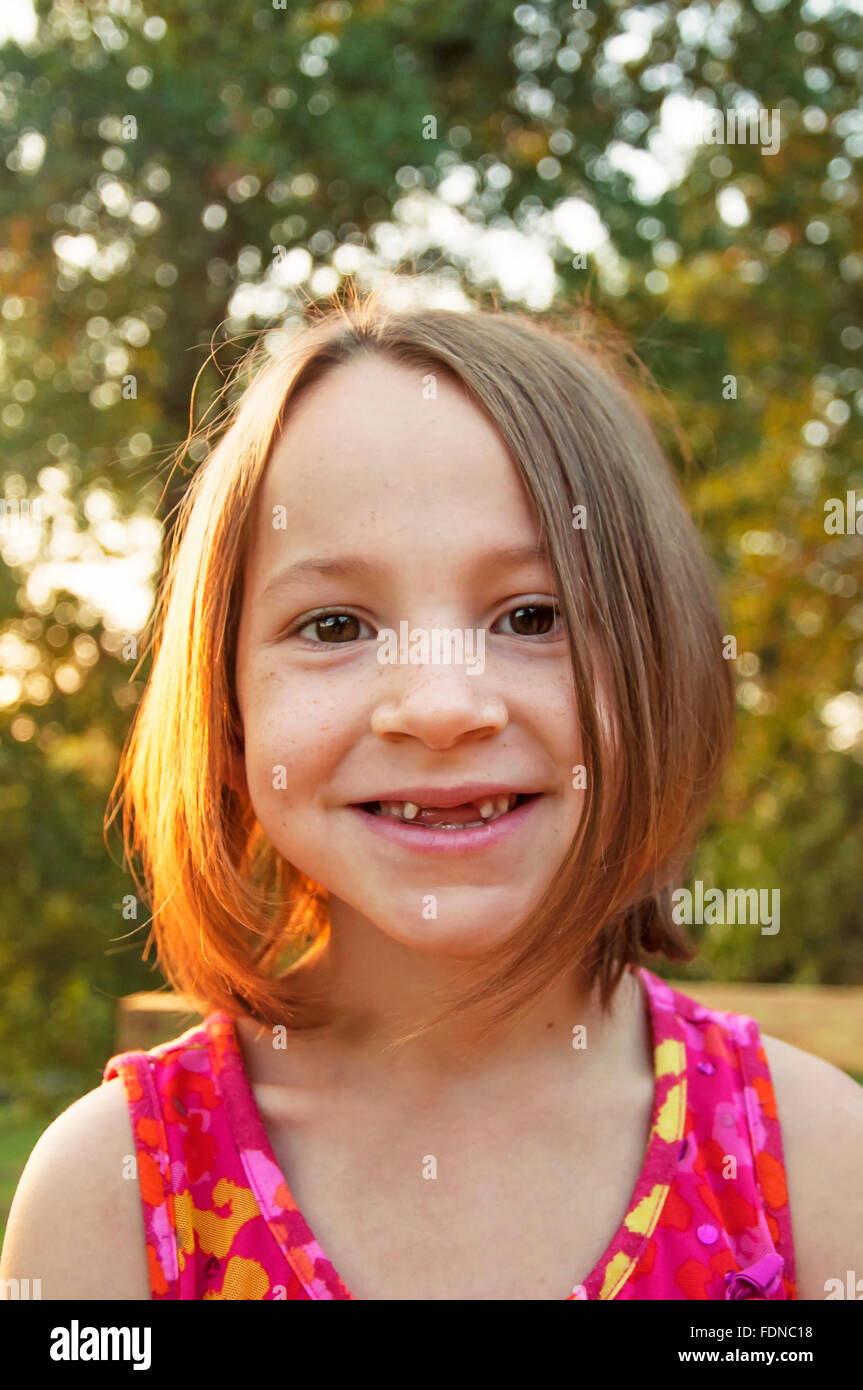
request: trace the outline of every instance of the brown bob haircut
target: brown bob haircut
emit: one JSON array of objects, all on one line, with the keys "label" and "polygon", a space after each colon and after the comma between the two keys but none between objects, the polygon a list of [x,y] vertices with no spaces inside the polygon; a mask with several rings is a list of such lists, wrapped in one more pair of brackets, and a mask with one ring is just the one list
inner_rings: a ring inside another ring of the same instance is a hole
[{"label": "brown bob haircut", "polygon": [[220,436],[186,488],[177,516],[147,642],[153,661],[106,811],[105,828],[122,809],[124,858],[153,916],[144,959],[154,938],[165,978],[202,1014],[216,1008],[297,1029],[323,1021],[326,992],[309,993],[309,980],[328,938],[327,888],[309,880],[268,844],[247,797],[230,783],[227,758],[244,740],[234,687],[235,640],[254,503],[275,442],[299,395],[333,369],[367,354],[454,378],[498,431],[535,505],[568,637],[585,772],[585,795],[577,835],[543,896],[507,940],[469,963],[461,989],[406,1039],[465,1009],[491,1016],[482,1032],[516,1013],[566,971],[579,975],[584,988],[597,982],[605,1012],[627,964],[643,964],[646,953],[689,962],[698,951],[671,917],[671,900],[729,753],[734,727],[734,686],[708,559],[640,397],[648,374],[621,337],[584,308],[551,325],[511,311],[385,306],[376,293],[352,290],[308,309],[297,333],[272,351],[260,333],[222,389],[235,395],[206,436]]}]

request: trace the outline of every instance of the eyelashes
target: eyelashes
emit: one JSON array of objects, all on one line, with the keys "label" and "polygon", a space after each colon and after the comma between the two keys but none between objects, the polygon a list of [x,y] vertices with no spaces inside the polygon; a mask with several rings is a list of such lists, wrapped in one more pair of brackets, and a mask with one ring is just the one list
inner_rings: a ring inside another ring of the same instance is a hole
[{"label": "eyelashes", "polygon": [[[333,647],[347,645],[362,639],[360,629],[367,628],[372,637],[376,636],[372,625],[346,608],[330,608],[316,611],[291,626],[281,636],[281,641],[296,637],[308,647]],[[514,617],[517,624],[534,630],[507,632],[503,634],[535,642],[560,640],[564,636],[559,605],[553,601],[528,601],[507,610],[492,626],[491,631],[500,623]],[[308,629],[315,631],[320,641],[304,635]]]}]

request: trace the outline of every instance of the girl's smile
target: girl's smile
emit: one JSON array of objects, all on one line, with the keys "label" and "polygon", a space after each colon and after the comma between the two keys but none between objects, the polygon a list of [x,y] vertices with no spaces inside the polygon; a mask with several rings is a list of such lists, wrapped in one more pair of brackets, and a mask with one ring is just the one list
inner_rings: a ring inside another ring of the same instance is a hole
[{"label": "girl's smile", "polygon": [[506,841],[525,825],[539,800],[539,795],[519,795],[515,793],[492,796],[488,791],[484,793],[482,799],[471,804],[460,793],[449,793],[460,798],[451,802],[443,799],[446,793],[416,793],[422,804],[398,798],[353,807],[371,831],[390,843],[422,853],[465,853],[487,849]]}]

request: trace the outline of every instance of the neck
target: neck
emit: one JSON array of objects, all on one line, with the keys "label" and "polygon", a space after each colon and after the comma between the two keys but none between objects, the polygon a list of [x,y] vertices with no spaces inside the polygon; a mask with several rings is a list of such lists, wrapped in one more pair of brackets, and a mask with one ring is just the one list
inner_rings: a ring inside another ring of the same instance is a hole
[{"label": "neck", "polygon": [[[325,993],[331,1007],[330,1022],[291,1033],[291,1047],[310,1063],[317,1058],[328,1074],[355,1072],[384,1081],[393,1076],[431,1087],[487,1081],[493,1076],[528,1075],[547,1060],[559,1059],[561,1068],[571,1075],[574,1050],[578,1077],[601,1076],[622,1059],[644,1050],[644,1007],[640,984],[630,971],[625,971],[607,1014],[601,1011],[597,984],[588,984],[576,968],[515,1014],[483,1032],[491,1017],[490,1010],[456,1015],[423,1034],[394,1045],[422,1021],[436,1013],[462,979],[469,960],[420,952],[395,941],[358,914],[335,903],[331,905],[331,935],[328,947],[305,975],[308,983]],[[247,1021],[243,1035],[250,1038],[256,1026]],[[273,1079],[280,1054],[275,1052]]]}]

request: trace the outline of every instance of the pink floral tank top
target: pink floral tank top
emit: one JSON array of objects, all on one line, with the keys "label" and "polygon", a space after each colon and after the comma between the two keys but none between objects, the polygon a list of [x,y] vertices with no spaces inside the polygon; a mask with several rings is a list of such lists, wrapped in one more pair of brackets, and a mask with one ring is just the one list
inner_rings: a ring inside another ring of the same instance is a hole
[{"label": "pink floral tank top", "polygon": [[[796,1299],[794,1258],[781,1135],[769,1069],[756,1022],[746,1016],[705,1008],[644,968],[636,968],[645,992],[651,1028],[655,1076],[652,1116],[644,1162],[626,1212],[597,1265],[568,1294],[568,1300],[649,1300]],[[152,1299],[305,1300],[353,1299],[299,1210],[264,1129],[230,1015],[218,1010],[176,1039],[148,1050],[115,1055],[104,1067],[103,1080],[122,1077],[134,1134]]]}]

